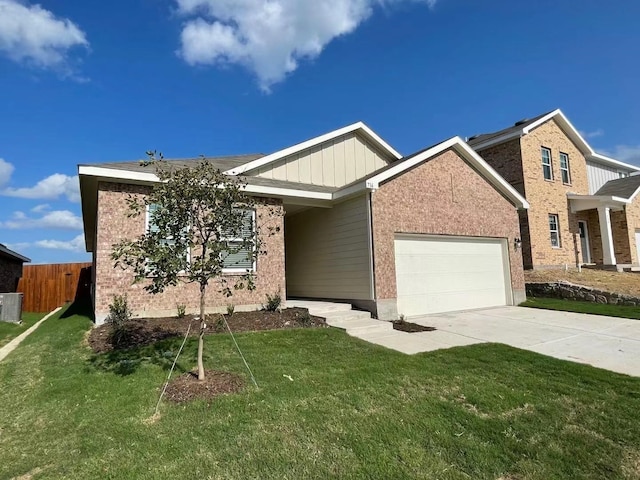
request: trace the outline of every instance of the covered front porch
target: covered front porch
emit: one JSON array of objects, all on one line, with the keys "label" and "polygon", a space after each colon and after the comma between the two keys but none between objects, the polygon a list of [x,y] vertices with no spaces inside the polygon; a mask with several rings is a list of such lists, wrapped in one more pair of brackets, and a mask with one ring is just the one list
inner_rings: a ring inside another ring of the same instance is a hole
[{"label": "covered front porch", "polygon": [[568,198],[571,212],[577,215],[579,238],[579,248],[583,265],[592,265],[611,268],[615,268],[620,271],[637,266],[631,251],[625,206],[629,204],[628,199],[612,196],[586,195],[569,194]]}]

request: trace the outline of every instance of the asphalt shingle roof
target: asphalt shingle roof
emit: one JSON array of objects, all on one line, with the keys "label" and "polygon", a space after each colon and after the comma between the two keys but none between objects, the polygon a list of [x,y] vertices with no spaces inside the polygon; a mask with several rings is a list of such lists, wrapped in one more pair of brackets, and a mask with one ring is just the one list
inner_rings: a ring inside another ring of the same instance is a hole
[{"label": "asphalt shingle roof", "polygon": [[[187,167],[192,166],[204,160],[208,160],[213,165],[217,168],[223,171],[238,167],[252,161],[263,157],[263,154],[249,154],[247,155],[241,155],[214,157],[203,157],[180,159],[165,159],[169,164],[181,167]],[[145,164],[143,160],[112,162],[87,165],[97,167],[131,171],[140,172],[153,172],[155,168],[151,165]]]},{"label": "asphalt shingle roof", "polygon": [[[179,168],[186,167],[192,167],[205,160],[209,161],[211,164],[222,171],[236,168],[247,163],[263,157],[263,154],[249,154],[244,155],[217,157],[202,157],[187,159],[164,159],[171,165]],[[253,176],[246,176],[242,178],[250,185],[262,186],[325,193],[332,193],[338,190],[337,188],[286,181]],[[91,166],[121,170],[148,173],[155,173],[154,166],[150,164],[146,164],[142,161],[113,162],[96,164],[92,164]]]},{"label": "asphalt shingle roof", "polygon": [[547,112],[533,118],[519,121],[514,125],[498,131],[490,133],[486,133],[473,136],[469,139],[467,143],[472,147],[480,144],[492,139],[497,138],[501,136],[516,132],[523,129],[547,115],[552,112]]},{"label": "asphalt shingle roof", "polygon": [[614,196],[629,199],[640,187],[640,175],[633,175],[628,177],[612,180],[603,185],[595,194],[599,196]]}]

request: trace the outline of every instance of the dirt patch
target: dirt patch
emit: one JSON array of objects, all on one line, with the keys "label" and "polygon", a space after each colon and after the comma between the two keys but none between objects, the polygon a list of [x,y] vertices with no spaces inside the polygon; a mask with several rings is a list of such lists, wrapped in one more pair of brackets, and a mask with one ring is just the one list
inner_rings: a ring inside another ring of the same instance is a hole
[{"label": "dirt patch", "polygon": [[434,327],[425,326],[414,323],[401,320],[392,321],[394,330],[402,331],[408,333],[414,333],[435,331],[437,329]]},{"label": "dirt patch", "polygon": [[640,274],[636,273],[616,272],[588,269],[584,269],[580,272],[575,269],[566,271],[559,269],[547,270],[533,270],[525,272],[525,281],[530,283],[535,282],[553,282],[564,281],[605,291],[634,296],[640,296]]},{"label": "dirt patch", "polygon": [[235,393],[241,391],[244,387],[244,382],[241,377],[233,373],[216,371],[209,370],[205,370],[205,380],[199,381],[197,376],[197,372],[188,372],[183,374],[171,381],[167,387],[165,394],[167,399],[176,403],[182,403],[197,399],[208,400],[224,394]]},{"label": "dirt patch", "polygon": [[[175,317],[132,319],[126,327],[126,334],[115,348],[111,338],[112,328],[111,324],[105,324],[92,329],[88,338],[89,347],[96,353],[104,353],[115,349],[120,350],[145,346],[167,338],[184,336],[191,323],[190,336],[197,336],[199,332],[199,320],[194,320],[194,316],[188,316],[181,319]],[[327,326],[323,318],[309,315],[308,309],[296,307],[285,309],[279,312],[258,311],[238,312],[225,316],[230,328],[234,333],[295,328],[318,328]],[[206,334],[228,333],[227,329],[220,314],[207,315]]]}]

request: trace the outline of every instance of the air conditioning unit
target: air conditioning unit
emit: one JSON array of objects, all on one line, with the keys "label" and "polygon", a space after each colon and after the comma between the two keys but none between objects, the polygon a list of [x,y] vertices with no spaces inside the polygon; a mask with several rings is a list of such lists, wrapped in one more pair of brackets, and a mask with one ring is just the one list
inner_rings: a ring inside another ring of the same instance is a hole
[{"label": "air conditioning unit", "polygon": [[21,321],[23,293],[0,293],[0,321],[18,323]]}]

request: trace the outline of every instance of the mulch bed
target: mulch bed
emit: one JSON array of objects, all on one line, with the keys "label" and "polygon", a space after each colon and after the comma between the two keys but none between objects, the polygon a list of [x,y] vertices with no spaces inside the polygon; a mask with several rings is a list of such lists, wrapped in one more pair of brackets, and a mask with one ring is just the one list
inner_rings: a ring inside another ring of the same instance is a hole
[{"label": "mulch bed", "polygon": [[428,332],[437,330],[433,327],[425,326],[402,320],[397,320],[392,322],[393,324],[393,329],[409,333]]},{"label": "mulch bed", "polygon": [[[88,339],[89,346],[96,353],[102,353],[111,351],[115,349],[120,350],[145,346],[167,338],[184,336],[190,323],[191,327],[190,336],[197,336],[199,332],[199,320],[193,320],[194,316],[189,315],[181,319],[174,317],[133,319],[128,322],[127,333],[122,341],[115,348],[111,340],[112,325],[106,324],[96,327],[90,333]],[[242,312],[236,312],[231,315],[224,315],[233,333],[295,328],[314,328],[327,326],[323,318],[309,315],[307,309],[297,307],[285,309],[279,312],[258,311]],[[229,333],[220,314],[207,315],[206,334]]]},{"label": "mulch bed", "polygon": [[166,398],[176,403],[182,403],[197,399],[207,400],[223,394],[235,393],[241,391],[244,387],[244,382],[242,377],[232,373],[219,371],[205,370],[205,380],[201,381],[198,380],[197,372],[188,372],[183,374],[171,381],[167,387],[165,394]]}]

